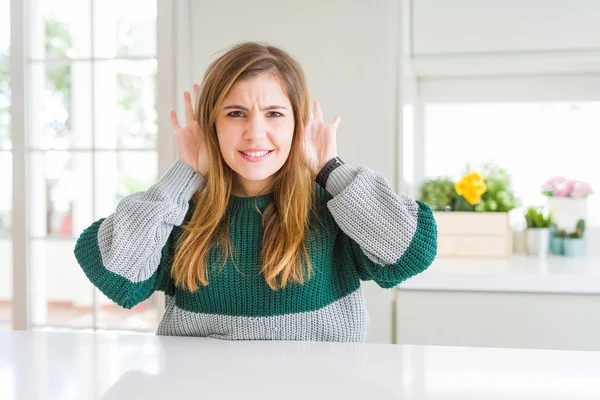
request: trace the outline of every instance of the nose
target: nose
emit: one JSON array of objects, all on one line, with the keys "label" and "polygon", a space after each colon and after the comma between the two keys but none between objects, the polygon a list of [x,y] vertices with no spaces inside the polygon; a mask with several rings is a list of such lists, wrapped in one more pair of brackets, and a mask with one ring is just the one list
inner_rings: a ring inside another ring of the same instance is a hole
[{"label": "nose", "polygon": [[257,115],[253,113],[247,120],[246,128],[244,134],[244,138],[248,140],[252,141],[256,143],[260,143],[266,136],[266,125],[261,115]]}]

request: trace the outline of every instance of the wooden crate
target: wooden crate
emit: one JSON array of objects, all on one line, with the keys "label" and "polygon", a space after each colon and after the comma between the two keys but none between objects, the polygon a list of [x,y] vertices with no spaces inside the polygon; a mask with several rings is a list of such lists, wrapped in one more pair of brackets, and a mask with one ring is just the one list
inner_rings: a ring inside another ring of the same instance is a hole
[{"label": "wooden crate", "polygon": [[513,252],[512,234],[508,213],[500,212],[433,212],[438,228],[438,257],[471,257],[494,258],[508,258]]}]

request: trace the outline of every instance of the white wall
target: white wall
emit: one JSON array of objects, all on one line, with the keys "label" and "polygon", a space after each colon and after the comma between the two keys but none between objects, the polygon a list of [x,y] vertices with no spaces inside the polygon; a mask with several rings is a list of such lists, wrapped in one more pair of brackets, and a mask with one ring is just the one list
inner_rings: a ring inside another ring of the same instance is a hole
[{"label": "white wall", "polygon": [[500,53],[585,51],[594,50],[600,51],[600,36],[597,31],[600,24],[600,2],[593,0],[454,0],[413,0],[414,18],[413,51],[416,56],[477,53],[481,54]]},{"label": "white wall", "polygon": [[[270,0],[259,0],[250,2],[221,2],[197,1],[191,2],[191,55],[183,54],[178,62],[192,62],[192,75],[187,85],[193,80],[199,82],[205,69],[221,50],[243,40],[267,41],[283,48],[299,59],[307,73],[312,97],[321,101],[326,120],[340,114],[342,120],[338,133],[338,150],[342,159],[356,166],[366,166],[383,174],[394,188],[398,170],[397,161],[398,113],[400,101],[398,94],[398,64],[401,45],[399,38],[400,7],[398,1],[331,1],[309,0],[298,2],[285,2]],[[364,288],[371,317],[371,332],[368,341],[391,342],[391,305],[392,293],[367,283]]]},{"label": "white wall", "polygon": [[593,0],[503,0],[411,0],[413,28],[411,43],[414,68],[421,77],[435,76],[439,77],[484,75],[582,73],[598,73],[600,69],[600,2]]}]

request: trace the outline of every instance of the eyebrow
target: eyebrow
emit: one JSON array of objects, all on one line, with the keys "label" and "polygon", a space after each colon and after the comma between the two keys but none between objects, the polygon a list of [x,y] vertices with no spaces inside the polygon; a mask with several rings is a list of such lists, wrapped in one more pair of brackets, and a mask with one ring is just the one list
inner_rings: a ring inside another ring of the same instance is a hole
[{"label": "eyebrow", "polygon": [[[286,110],[287,108],[283,106],[279,105],[271,105],[262,109],[261,111],[277,110],[280,109]],[[239,109],[244,111],[248,111],[248,109],[242,106],[238,105],[229,105],[224,107],[224,109]]]}]

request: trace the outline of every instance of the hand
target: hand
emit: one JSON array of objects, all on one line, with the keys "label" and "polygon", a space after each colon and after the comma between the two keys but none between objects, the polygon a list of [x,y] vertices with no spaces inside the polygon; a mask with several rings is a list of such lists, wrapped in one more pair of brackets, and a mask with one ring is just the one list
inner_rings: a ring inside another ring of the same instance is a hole
[{"label": "hand", "polygon": [[314,109],[305,130],[304,144],[305,158],[311,172],[316,176],[327,162],[334,157],[338,156],[337,149],[336,132],[342,117],[336,116],[331,124],[323,123],[323,116],[319,101],[314,101]]},{"label": "hand", "polygon": [[[206,176],[208,172],[207,151],[205,133],[201,130],[194,113],[190,93],[185,90],[184,95],[185,114],[186,124],[183,128],[179,123],[176,112],[170,109],[170,117],[176,137],[176,141],[179,159],[191,166],[197,172],[202,176]],[[194,100],[195,104],[197,100],[199,91],[199,85],[193,84]]]}]

